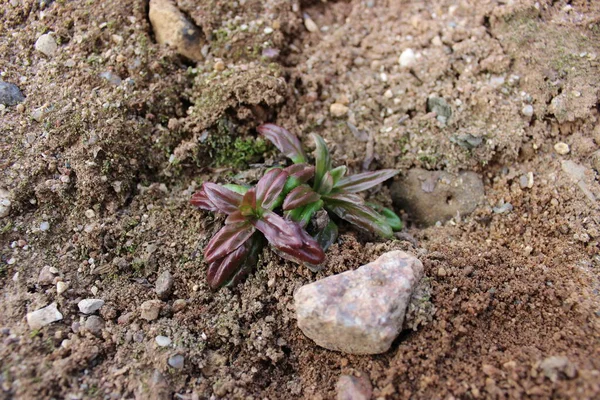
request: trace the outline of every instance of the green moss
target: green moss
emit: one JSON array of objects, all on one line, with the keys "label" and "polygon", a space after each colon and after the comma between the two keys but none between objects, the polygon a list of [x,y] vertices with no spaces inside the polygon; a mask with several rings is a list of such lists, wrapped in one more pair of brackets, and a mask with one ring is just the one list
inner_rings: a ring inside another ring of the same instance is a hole
[{"label": "green moss", "polygon": [[217,167],[245,168],[250,163],[258,161],[267,150],[267,145],[262,138],[258,138],[248,137],[244,138],[235,136],[233,124],[226,120],[220,120],[217,125],[216,132],[212,132],[207,139],[209,155],[213,159],[213,164]]}]

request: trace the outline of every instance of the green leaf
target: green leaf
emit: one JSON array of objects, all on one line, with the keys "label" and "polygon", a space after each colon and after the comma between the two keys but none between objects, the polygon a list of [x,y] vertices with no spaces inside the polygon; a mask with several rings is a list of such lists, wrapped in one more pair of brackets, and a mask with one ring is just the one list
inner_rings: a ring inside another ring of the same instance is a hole
[{"label": "green leaf", "polygon": [[345,166],[338,166],[330,171],[331,174],[333,178],[334,185],[341,179],[343,178],[347,171],[347,167]]},{"label": "green leaf", "polygon": [[299,223],[303,227],[307,225],[310,221],[315,212],[323,208],[323,204],[324,204],[322,200],[319,200],[314,203],[308,204],[303,207],[296,208],[286,213],[287,218]]},{"label": "green leaf", "polygon": [[338,234],[338,227],[333,221],[329,221],[325,228],[317,233],[314,238],[319,244],[322,247],[323,251],[327,251],[330,246],[337,240]]},{"label": "green leaf", "polygon": [[313,133],[312,136],[314,140],[316,145],[315,154],[315,190],[319,190],[317,185],[320,185],[324,175],[331,169],[331,160],[329,152],[325,142],[322,137],[318,135]]},{"label": "green leaf", "polygon": [[250,187],[241,185],[233,184],[229,183],[231,184],[227,184],[221,185],[224,187],[228,189],[241,195],[243,195],[247,192]]},{"label": "green leaf", "polygon": [[315,189],[318,193],[322,195],[326,195],[330,193],[333,189],[334,181],[333,177],[330,171],[327,171],[323,176],[323,177],[317,188]]},{"label": "green leaf", "polygon": [[390,238],[393,234],[392,228],[387,222],[386,218],[362,202],[347,201],[354,195],[333,195],[323,197],[326,208],[343,219],[363,229],[371,232],[385,238]]},{"label": "green leaf", "polygon": [[334,187],[335,189],[343,192],[356,193],[369,189],[391,178],[400,172],[398,170],[388,169],[362,173],[345,177],[345,178],[340,179]]},{"label": "green leaf", "polygon": [[384,207],[380,205],[368,202],[367,205],[372,208],[383,216],[394,232],[395,231],[400,231],[403,227],[403,223],[399,216],[392,210],[388,208]]},{"label": "green leaf", "polygon": [[290,192],[285,199],[283,203],[283,210],[288,211],[296,208],[303,207],[310,203],[313,203],[320,200],[320,195],[307,185],[302,185],[297,187]]}]

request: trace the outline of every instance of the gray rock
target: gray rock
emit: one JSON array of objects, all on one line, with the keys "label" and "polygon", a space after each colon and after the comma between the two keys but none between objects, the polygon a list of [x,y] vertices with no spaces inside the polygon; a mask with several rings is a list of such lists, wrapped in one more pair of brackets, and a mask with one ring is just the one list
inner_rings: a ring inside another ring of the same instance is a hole
[{"label": "gray rock", "polygon": [[12,106],[22,102],[25,98],[19,88],[15,85],[11,83],[0,81],[0,104],[7,106]]},{"label": "gray rock", "polygon": [[417,258],[401,251],[393,251],[384,254],[374,261],[357,269],[332,276],[301,287],[294,295],[298,326],[305,335],[322,347],[353,354],[376,354],[386,352],[402,328],[406,310],[413,290],[423,274],[423,265]]},{"label": "gray rock", "polygon": [[116,74],[111,71],[105,71],[101,73],[100,72],[99,76],[104,79],[106,80],[113,85],[117,86],[121,84],[122,81],[120,77]]},{"label": "gray rock", "polygon": [[51,271],[51,267],[47,265],[46,264],[41,270],[38,277],[38,283],[41,285],[49,285],[53,284],[53,281],[55,277],[55,274]]},{"label": "gray rock", "polygon": [[54,38],[51,34],[42,34],[37,40],[35,44],[35,49],[40,52],[49,57],[51,57],[55,55],[58,48],[57,44]]},{"label": "gray rock", "polygon": [[337,393],[336,400],[369,400],[372,396],[372,385],[363,372],[360,376],[356,377],[357,376],[341,375],[336,386]]},{"label": "gray rock", "polygon": [[91,314],[95,312],[101,308],[104,304],[104,300],[100,299],[82,299],[78,304],[79,311],[85,314]]},{"label": "gray rock", "polygon": [[173,288],[173,284],[174,282],[172,274],[168,271],[164,271],[157,279],[155,285],[155,291],[159,298],[166,300],[171,295]]},{"label": "gray rock", "polygon": [[452,115],[452,109],[448,103],[442,98],[436,96],[428,98],[427,103],[427,112],[436,112],[436,118],[441,124],[446,124]]},{"label": "gray rock", "polygon": [[85,323],[85,329],[91,333],[97,336],[101,334],[101,333],[104,328],[105,324],[103,319],[97,316],[92,316],[88,317]]},{"label": "gray rock", "polygon": [[28,324],[31,329],[39,329],[53,322],[59,321],[63,319],[63,315],[58,311],[56,303],[52,303],[45,307],[35,311],[27,313],[26,317]]},{"label": "gray rock", "polygon": [[141,318],[148,321],[152,321],[158,318],[159,313],[162,306],[162,302],[158,300],[148,300],[141,304],[140,309],[141,314]]},{"label": "gray rock", "polygon": [[156,40],[159,44],[171,46],[180,54],[192,60],[199,61],[204,59],[202,52],[202,33],[198,27],[188,20],[184,14],[180,11],[172,0],[150,0],[149,7],[149,17],[155,36]]},{"label": "gray rock", "polygon": [[184,356],[179,354],[176,354],[168,358],[168,364],[172,367],[176,369],[183,369],[184,365]]},{"label": "gray rock", "polygon": [[410,215],[420,224],[426,226],[433,225],[439,221],[445,221],[454,217],[459,213],[462,217],[469,214],[484,200],[485,193],[482,179],[475,172],[462,172],[456,175],[441,171],[429,171],[419,168],[408,171],[406,176],[393,183],[391,187],[392,198],[396,207],[404,209]]}]

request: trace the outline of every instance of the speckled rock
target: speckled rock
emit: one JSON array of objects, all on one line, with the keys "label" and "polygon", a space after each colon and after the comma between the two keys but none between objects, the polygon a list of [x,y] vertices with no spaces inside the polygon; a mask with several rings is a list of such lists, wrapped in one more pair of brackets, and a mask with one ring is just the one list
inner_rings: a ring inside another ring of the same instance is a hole
[{"label": "speckled rock", "polygon": [[99,336],[104,328],[105,324],[103,319],[101,317],[95,316],[91,316],[89,317],[88,317],[85,323],[85,329],[94,335]]},{"label": "speckled rock", "polygon": [[430,226],[439,221],[443,222],[459,215],[465,216],[471,213],[485,198],[483,182],[480,176],[473,172],[462,172],[457,175],[451,174],[444,171],[431,171],[417,168],[409,171],[406,176],[394,182],[391,187],[391,193],[395,206],[404,210],[421,225]]},{"label": "speckled rock", "polygon": [[0,81],[0,104],[7,106],[12,106],[22,102],[25,98],[19,88],[15,85],[11,83]]},{"label": "speckled rock", "polygon": [[29,313],[27,313],[26,317],[28,324],[31,329],[40,329],[45,326],[53,322],[59,321],[63,319],[63,315],[58,311],[56,303],[52,303],[45,307]]},{"label": "speckled rock", "polygon": [[336,386],[337,395],[336,400],[369,400],[372,396],[372,385],[364,373],[359,376],[341,375]]},{"label": "speckled rock", "polygon": [[152,321],[158,318],[160,310],[162,306],[162,302],[159,300],[148,300],[141,304],[140,308],[141,318],[148,321]]},{"label": "speckled rock", "polygon": [[155,291],[159,298],[165,300],[172,294],[174,280],[172,274],[168,271],[164,271],[157,279],[155,285]]},{"label": "speckled rock", "polygon": [[156,41],[160,44],[171,46],[180,54],[192,60],[199,61],[203,59],[202,52],[201,31],[191,22],[184,15],[171,0],[150,0],[149,9],[149,18],[155,35]]},{"label": "speckled rock", "polygon": [[376,354],[386,352],[401,330],[412,291],[423,275],[423,265],[417,258],[402,251],[393,251],[384,254],[374,261],[355,270],[337,274],[301,287],[294,295],[298,326],[305,335],[324,348],[354,354]]}]

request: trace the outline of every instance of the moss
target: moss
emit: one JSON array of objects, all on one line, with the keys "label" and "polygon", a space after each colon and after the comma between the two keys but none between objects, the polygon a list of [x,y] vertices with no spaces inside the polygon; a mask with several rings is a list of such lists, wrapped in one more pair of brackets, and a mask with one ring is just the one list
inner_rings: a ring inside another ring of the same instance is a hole
[{"label": "moss", "polygon": [[211,133],[207,139],[208,150],[209,154],[213,161],[214,166],[219,167],[231,167],[237,169],[247,167],[249,163],[258,161],[267,150],[267,143],[261,138],[245,137],[236,137],[233,124],[229,121],[224,119],[218,122],[216,130]]}]

